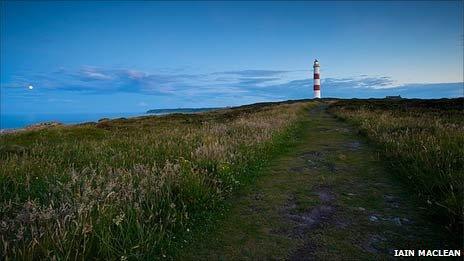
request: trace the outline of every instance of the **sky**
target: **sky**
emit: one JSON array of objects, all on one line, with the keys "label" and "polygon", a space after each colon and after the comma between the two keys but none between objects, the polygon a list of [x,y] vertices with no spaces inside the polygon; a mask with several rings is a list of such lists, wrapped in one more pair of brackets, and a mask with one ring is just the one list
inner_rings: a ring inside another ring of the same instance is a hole
[{"label": "sky", "polygon": [[312,66],[315,58],[321,63],[321,92],[323,97],[354,98],[384,97],[388,95],[423,98],[460,97],[464,95],[463,63],[464,57],[463,1],[415,1],[397,2],[363,1],[285,2],[273,1],[245,2],[141,1],[75,1],[38,2],[1,1],[0,88],[1,114],[40,112],[45,113],[140,112],[155,108],[210,107],[232,106],[264,101],[313,98]]}]

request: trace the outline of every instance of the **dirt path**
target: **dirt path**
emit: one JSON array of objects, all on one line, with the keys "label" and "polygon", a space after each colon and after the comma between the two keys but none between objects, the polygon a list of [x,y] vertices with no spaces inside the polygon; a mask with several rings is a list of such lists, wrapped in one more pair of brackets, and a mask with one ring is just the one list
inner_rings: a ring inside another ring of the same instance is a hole
[{"label": "dirt path", "polygon": [[425,213],[409,195],[407,190],[386,171],[376,152],[365,144],[348,125],[335,119],[325,111],[325,105],[310,110],[305,132],[299,138],[298,145],[289,153],[281,157],[264,171],[255,184],[245,189],[231,203],[232,208],[227,212],[227,216],[217,224],[214,230],[198,239],[177,258],[188,259],[231,260],[254,259],[279,259],[300,260],[323,259],[350,259],[354,258],[373,259],[386,259],[393,258],[393,249],[450,249],[446,232],[436,225],[431,224]]}]

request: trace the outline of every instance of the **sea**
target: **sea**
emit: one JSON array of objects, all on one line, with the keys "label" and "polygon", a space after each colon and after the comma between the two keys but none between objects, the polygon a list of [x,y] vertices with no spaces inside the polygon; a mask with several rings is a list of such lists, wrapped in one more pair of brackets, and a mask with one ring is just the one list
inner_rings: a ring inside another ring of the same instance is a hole
[{"label": "sea", "polygon": [[44,122],[56,121],[65,124],[74,124],[88,122],[96,122],[100,119],[105,118],[114,119],[123,117],[128,118],[132,117],[154,115],[143,112],[131,112],[129,113],[61,113],[39,114],[41,113],[21,114],[0,114],[0,130],[11,130],[23,128],[27,126]]}]

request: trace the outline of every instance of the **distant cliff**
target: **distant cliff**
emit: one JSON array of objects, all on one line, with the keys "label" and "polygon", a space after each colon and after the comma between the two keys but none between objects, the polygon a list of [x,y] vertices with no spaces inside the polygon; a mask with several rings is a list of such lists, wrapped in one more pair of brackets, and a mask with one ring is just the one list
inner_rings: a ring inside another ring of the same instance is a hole
[{"label": "distant cliff", "polygon": [[186,113],[184,114],[195,113],[204,112],[214,110],[223,109],[221,108],[179,108],[175,109],[155,109],[149,110],[145,113],[156,114],[161,114],[180,113]]}]

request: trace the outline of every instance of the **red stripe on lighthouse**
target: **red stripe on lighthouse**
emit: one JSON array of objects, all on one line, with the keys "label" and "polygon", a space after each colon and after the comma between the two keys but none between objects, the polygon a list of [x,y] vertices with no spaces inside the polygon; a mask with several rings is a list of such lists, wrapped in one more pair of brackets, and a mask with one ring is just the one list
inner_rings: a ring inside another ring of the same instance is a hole
[{"label": "red stripe on lighthouse", "polygon": [[318,74],[314,74],[314,79],[320,79],[320,75]]},{"label": "red stripe on lighthouse", "polygon": [[314,90],[320,90],[320,85],[314,85]]}]

